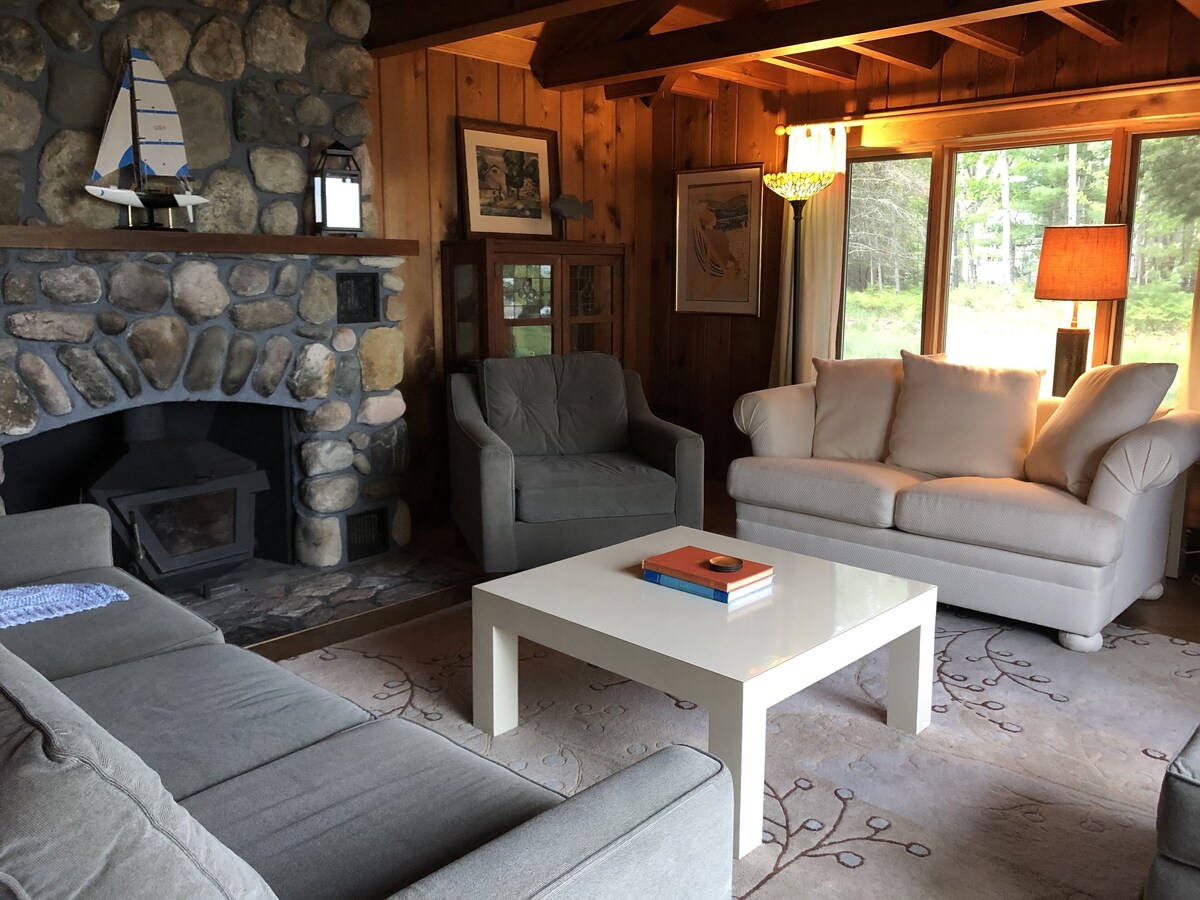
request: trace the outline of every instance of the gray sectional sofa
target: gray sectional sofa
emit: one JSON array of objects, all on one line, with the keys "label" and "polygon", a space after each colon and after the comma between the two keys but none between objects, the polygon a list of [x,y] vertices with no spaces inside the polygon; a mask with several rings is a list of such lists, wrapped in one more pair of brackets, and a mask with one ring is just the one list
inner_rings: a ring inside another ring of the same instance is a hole
[{"label": "gray sectional sofa", "polygon": [[687,747],[669,747],[568,799],[407,720],[381,719],[250,652],[224,644],[218,629],[112,567],[109,520],[99,507],[80,506],[0,518],[0,588],[35,583],[102,581],[123,587],[131,598],[91,611],[0,630],[0,898],[410,898],[729,898],[732,872],[732,795],[729,774],[720,761]]},{"label": "gray sectional sofa", "polygon": [[1157,822],[1157,850],[1144,891],[1144,900],[1186,900],[1200,896],[1200,729],[1198,729],[1168,767],[1159,799]]}]

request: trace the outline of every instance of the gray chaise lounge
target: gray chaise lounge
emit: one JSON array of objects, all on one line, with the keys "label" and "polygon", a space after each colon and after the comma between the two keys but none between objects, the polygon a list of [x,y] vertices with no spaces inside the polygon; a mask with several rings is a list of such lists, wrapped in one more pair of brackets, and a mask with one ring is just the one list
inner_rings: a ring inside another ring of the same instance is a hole
[{"label": "gray chaise lounge", "polygon": [[719,761],[687,747],[668,747],[568,800],[409,721],[381,719],[249,652],[225,644],[216,628],[112,567],[108,517],[99,507],[81,506],[0,518],[0,587],[41,582],[107,581],[127,589],[131,599],[95,610],[0,631],[0,898],[183,898],[629,898],[728,898],[731,890],[732,800],[729,773]]}]

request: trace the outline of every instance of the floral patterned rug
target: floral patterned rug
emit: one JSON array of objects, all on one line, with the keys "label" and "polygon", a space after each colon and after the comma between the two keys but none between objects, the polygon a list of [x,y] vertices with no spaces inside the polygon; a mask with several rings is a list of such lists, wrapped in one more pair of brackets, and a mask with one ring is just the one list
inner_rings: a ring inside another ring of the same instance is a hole
[{"label": "floral patterned rug", "polygon": [[[734,895],[744,898],[1016,898],[1136,898],[1153,854],[1155,808],[1165,765],[1200,722],[1200,644],[1110,625],[1102,651],[1085,655],[1064,650],[1043,630],[939,608],[933,724],[916,738],[885,726],[886,654],[877,652],[772,708],[768,720],[764,845],[735,864]],[[469,609],[465,606],[284,662],[289,669],[384,716],[400,716],[422,723],[548,787],[571,794],[673,742],[706,747],[707,717],[704,709],[531,643],[521,642],[521,726],[495,739],[470,725],[471,650]]]}]

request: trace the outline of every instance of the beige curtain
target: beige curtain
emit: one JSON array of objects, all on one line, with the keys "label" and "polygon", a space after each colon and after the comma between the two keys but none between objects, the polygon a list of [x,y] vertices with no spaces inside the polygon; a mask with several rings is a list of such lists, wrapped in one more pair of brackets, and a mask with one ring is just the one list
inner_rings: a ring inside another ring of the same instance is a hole
[{"label": "beige curtain", "polygon": [[[845,174],[839,174],[833,183],[810,200],[804,210],[801,235],[802,274],[801,297],[797,305],[791,297],[793,253],[793,215],[790,205],[785,206],[780,273],[780,297],[777,337],[772,360],[771,385],[775,386],[812,381],[816,377],[811,357],[829,358],[835,355],[842,290],[847,180]],[[789,144],[789,166],[795,163],[797,134],[792,135]]]},{"label": "beige curtain", "polygon": [[1185,409],[1200,410],[1200,266],[1198,266],[1193,298],[1193,307],[1188,340],[1188,351],[1181,368],[1180,376],[1180,385],[1176,407]]}]

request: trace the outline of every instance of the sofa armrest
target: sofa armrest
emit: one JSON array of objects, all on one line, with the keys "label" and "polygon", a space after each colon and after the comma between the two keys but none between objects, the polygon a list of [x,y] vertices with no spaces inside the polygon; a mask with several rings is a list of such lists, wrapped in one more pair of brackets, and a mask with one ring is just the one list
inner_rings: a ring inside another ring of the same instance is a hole
[{"label": "sofa armrest", "polygon": [[628,370],[624,372],[629,416],[630,445],[634,453],[657,468],[670,474],[676,480],[676,523],[699,529],[703,527],[704,457],[703,438],[694,432],[655,416],[650,409],[637,374]]},{"label": "sofa armrest", "polygon": [[691,748],[671,745],[570,798],[392,896],[391,900],[451,900],[484,895],[515,900],[554,898],[558,900],[624,900],[641,897],[663,900],[728,900],[732,887],[732,781],[722,762]]},{"label": "sofa armrest", "polygon": [[733,412],[734,420],[739,430],[750,438],[753,456],[811,458],[816,409],[814,384],[808,383],[767,389],[746,394],[737,399]]},{"label": "sofa armrest", "polygon": [[112,523],[107,512],[99,506],[86,504],[61,507],[0,517],[0,586],[10,586],[28,583],[83,569],[113,566],[111,537]]},{"label": "sofa armrest", "polygon": [[485,422],[472,379],[464,374],[451,374],[449,381],[449,444],[452,517],[487,572],[508,572],[516,570],[514,461],[511,449]]},{"label": "sofa armrest", "polygon": [[1180,410],[1171,412],[1128,433],[1114,442],[1102,459],[1088,496],[1088,505],[1125,517],[1136,496],[1170,484],[1200,458],[1200,412]]}]

